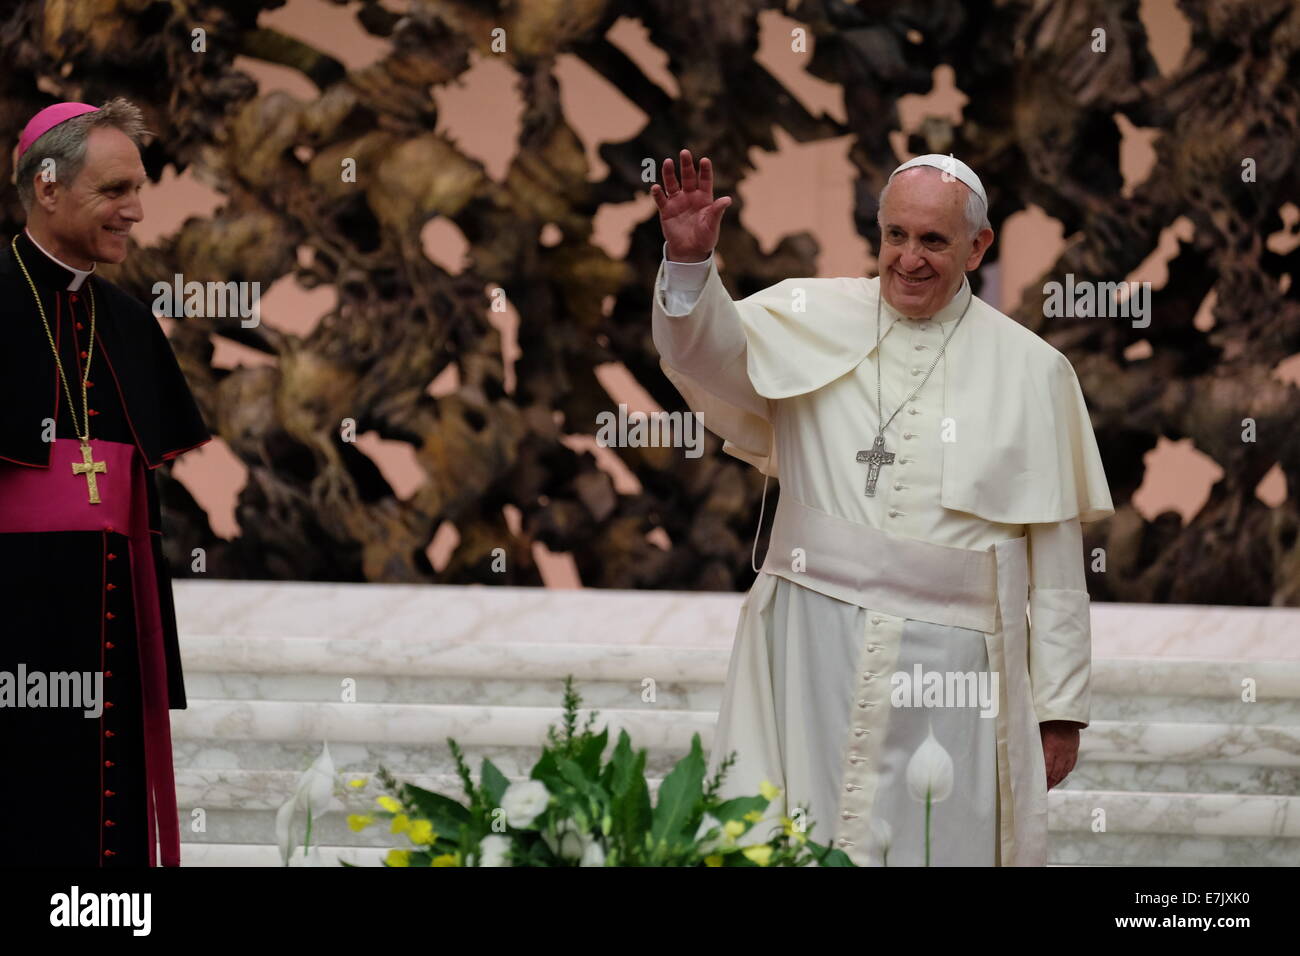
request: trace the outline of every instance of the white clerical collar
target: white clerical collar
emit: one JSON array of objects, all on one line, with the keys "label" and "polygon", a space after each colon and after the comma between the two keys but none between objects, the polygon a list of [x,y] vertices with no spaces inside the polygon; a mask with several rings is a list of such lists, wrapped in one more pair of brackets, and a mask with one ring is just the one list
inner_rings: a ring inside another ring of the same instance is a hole
[{"label": "white clerical collar", "polygon": [[963,273],[962,284],[948,303],[932,316],[927,318],[916,318],[905,316],[899,312],[881,295],[884,314],[891,318],[890,327],[892,328],[893,322],[901,320],[912,326],[925,321],[936,321],[946,332],[951,324],[961,317],[972,293],[967,276]]},{"label": "white clerical collar", "polygon": [[64,269],[73,274],[71,281],[67,287],[67,291],[78,291],[87,277],[94,272],[95,266],[93,262],[91,270],[80,270],[58,259],[35,240],[29,230],[25,228],[24,231],[28,238],[45,256]]}]

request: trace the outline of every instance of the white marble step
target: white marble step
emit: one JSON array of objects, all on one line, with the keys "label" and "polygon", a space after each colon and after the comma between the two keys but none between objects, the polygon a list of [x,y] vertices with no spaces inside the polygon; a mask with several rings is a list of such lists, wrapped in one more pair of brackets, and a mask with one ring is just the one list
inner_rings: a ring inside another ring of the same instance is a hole
[{"label": "white marble step", "polygon": [[[206,812],[206,833],[186,833],[186,865],[279,865],[272,837],[274,813],[326,738],[339,769],[364,773],[381,767],[442,793],[461,793],[445,738],[462,743],[472,770],[488,755],[509,778],[523,777],[536,759],[547,726],[559,723],[563,679],[572,674],[584,704],[647,750],[652,786],[682,756],[697,731],[706,750],[711,742],[742,595],[659,592],[257,582],[178,581],[175,590],[191,709],[172,713],[181,806]],[[1054,865],[1295,865],[1300,838],[1294,831],[1300,787],[1300,661],[1294,660],[1300,613],[1292,610],[1093,604],[1092,725],[1083,737],[1079,764],[1065,785],[1049,794]],[[349,831],[341,811],[322,819],[319,836],[331,854],[380,854],[392,835]],[[347,794],[348,809],[365,810],[369,791]],[[1106,830],[1093,832],[1099,809],[1105,812]]]},{"label": "white marble step", "polygon": [[[1300,796],[1282,795],[1185,794],[1154,792],[1066,790],[1057,788],[1047,794],[1052,831],[1091,831],[1098,823],[1098,811],[1104,811],[1105,833],[1132,833],[1195,834],[1213,836],[1253,836],[1300,840]],[[178,803],[186,809],[201,807],[209,814],[222,811],[275,812],[291,792],[298,775],[287,771],[206,770],[178,770],[176,776]],[[344,788],[334,796],[333,812],[341,818],[348,813],[365,813],[374,807],[374,797],[383,791],[378,780],[368,773],[345,774],[346,779],[366,779],[368,786],[358,789]],[[403,776],[404,781],[459,799],[463,797],[459,778],[454,774],[415,775]],[[647,777],[653,797],[663,778]],[[523,774],[507,774],[510,780],[526,780]]]},{"label": "white marble step", "polygon": [[[1221,865],[1294,865],[1300,848],[1300,796],[1240,796],[1055,790],[1048,795],[1052,863],[1076,865],[1140,865],[1171,857]],[[182,771],[177,781],[184,821],[193,819],[192,807],[203,807],[205,832],[185,832],[185,865],[280,865],[274,842],[274,814],[282,799],[279,793],[291,787],[296,775],[285,772],[220,771],[216,772]],[[405,848],[403,840],[374,825],[358,834],[345,827],[346,812],[364,813],[372,807],[375,790],[345,791],[334,810],[315,820],[315,831],[331,862],[344,850],[367,848],[376,862],[386,848]],[[455,797],[460,795],[459,781],[451,775],[413,778],[418,784]],[[262,846],[258,853],[228,848]],[[344,857],[359,861],[359,854]]]},{"label": "white marble step", "polygon": [[[659,707],[717,712],[730,651],[719,647],[657,646],[559,643],[421,643],[396,639],[276,638],[220,635],[185,637],[183,651],[189,695],[196,698],[319,701],[341,700],[345,692],[364,703],[424,703],[545,707],[557,704],[565,675],[574,676],[586,707],[635,709],[649,698]],[[1092,699],[1094,720],[1145,720],[1240,724],[1300,724],[1300,661],[1257,662],[1121,659],[1097,659],[1093,665]],[[1243,702],[1243,685],[1253,686],[1254,700]]]},{"label": "white marble step", "polygon": [[[324,740],[333,746],[381,744],[389,748],[423,748],[432,753],[446,750],[447,736],[466,747],[537,748],[544,740],[547,727],[560,724],[561,708],[489,705],[374,703],[328,703],[293,701],[191,699],[188,709],[172,713],[173,738],[179,748],[188,741],[246,743],[304,744],[311,752]],[[1235,765],[1300,768],[1300,725],[1266,725],[1116,721],[1094,721],[1081,739],[1081,758],[1091,761],[1137,763],[1189,763],[1207,761]],[[599,709],[596,725],[608,727],[611,742],[625,728],[636,746],[681,755],[688,751],[692,736],[698,733],[706,751],[711,744],[717,716],[714,712],[678,710],[647,705],[639,709]]]},{"label": "white marble step", "polygon": [[[745,593],[727,593],[596,589],[568,590],[506,586],[237,581],[187,579],[174,582],[175,602],[181,634],[365,640],[408,640],[417,642],[490,643],[504,640],[541,644],[594,643],[609,646],[682,646],[730,648]],[[1093,602],[1091,607],[1093,650],[1097,658],[1176,658],[1233,661],[1296,661],[1299,609],[1193,605],[1157,605]]]},{"label": "white marble step", "polygon": [[[271,844],[251,843],[194,843],[182,842],[181,847],[181,867],[278,867],[283,866],[277,846]],[[388,848],[318,845],[322,864],[331,867],[340,865],[341,861],[362,866],[380,866]]]}]

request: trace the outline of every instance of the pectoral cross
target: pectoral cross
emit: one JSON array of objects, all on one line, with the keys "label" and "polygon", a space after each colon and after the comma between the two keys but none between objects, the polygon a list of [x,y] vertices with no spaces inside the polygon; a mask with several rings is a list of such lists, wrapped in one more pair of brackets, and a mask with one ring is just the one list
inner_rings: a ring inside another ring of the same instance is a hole
[{"label": "pectoral cross", "polygon": [[102,461],[96,462],[92,461],[92,451],[90,446],[86,441],[81,442],[82,463],[72,462],[72,469],[74,476],[85,475],[88,482],[89,503],[94,504],[101,503],[97,485],[96,474],[103,474],[107,472],[106,463]]},{"label": "pectoral cross", "polygon": [[883,435],[877,435],[874,441],[872,449],[859,451],[856,457],[857,462],[867,462],[869,466],[865,494],[874,497],[880,466],[893,463],[895,454],[885,450]]}]

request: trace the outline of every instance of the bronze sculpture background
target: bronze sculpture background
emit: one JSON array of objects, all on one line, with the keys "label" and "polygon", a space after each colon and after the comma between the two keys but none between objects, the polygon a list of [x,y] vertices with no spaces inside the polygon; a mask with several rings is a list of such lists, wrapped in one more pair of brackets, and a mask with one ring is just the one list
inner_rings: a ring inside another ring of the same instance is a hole
[{"label": "bronze sculpture background", "polygon": [[[935,119],[907,145],[913,151],[955,152],[981,173],[994,227],[1032,202],[1060,221],[1072,243],[1043,277],[1120,281],[1150,253],[1162,228],[1184,214],[1197,228],[1172,261],[1148,330],[1107,319],[1044,319],[1040,300],[1027,299],[1015,316],[1070,356],[1089,402],[1117,510],[1115,518],[1085,527],[1087,548],[1105,548],[1106,572],[1088,574],[1095,600],[1300,605],[1299,395],[1271,371],[1300,350],[1299,252],[1273,253],[1264,240],[1284,227],[1279,208],[1298,199],[1300,7],[1285,0],[1179,0],[1192,29],[1192,49],[1172,77],[1155,70],[1135,0],[892,3],[866,2],[418,2],[402,17],[371,1],[356,8],[363,29],[392,43],[391,55],[357,72],[299,41],[255,24],[277,0],[167,4],[139,0],[16,2],[0,28],[0,133],[14,141],[26,118],[53,99],[132,98],[159,134],[144,155],[149,174],[203,164],[229,200],[214,216],[190,219],[170,241],[134,251],[114,279],[146,302],[158,276],[270,282],[292,272],[304,286],[334,285],[340,304],[306,339],[232,319],[182,318],[171,339],[208,422],[250,470],[239,504],[241,538],[220,540],[182,485],[160,474],[174,574],[188,575],[191,548],[206,549],[210,577],[539,585],[530,542],[573,553],[586,586],[731,590],[747,587],[761,476],[721,452],[713,436],[698,461],[666,448],[617,449],[643,485],[640,495],[619,495],[592,458],[560,443],[562,429],[591,432],[610,400],[592,371],[602,362],[621,361],[665,409],[682,408],[650,342],[649,297],[662,246],[655,216],[639,224],[622,262],[589,242],[595,210],[646,192],[641,170],[685,145],[713,159],[720,191],[736,198],[720,246],[735,295],[814,271],[815,239],[789,236],[768,256],[741,225],[735,183],[746,174],[750,148],[773,149],[773,125],[802,142],[854,134],[857,229],[876,245],[875,198],[896,161],[889,143],[900,95],[927,91],[936,65],[949,64],[969,101],[959,126]],[[526,109],[518,154],[502,184],[433,130],[438,118],[430,90],[467,70],[471,51],[506,57],[520,76]],[[643,108],[651,122],[631,140],[601,147],[610,175],[590,184],[583,150],[561,109],[552,67],[558,52],[575,53]],[[1207,504],[1186,528],[1172,511],[1148,522],[1127,502],[1143,478],[1142,456],[1162,437],[1189,438],[1226,471]],[[758,13],[775,8],[807,27],[815,54],[808,71],[844,87],[848,124],[808,113],[754,58]],[[339,436],[342,419],[413,445],[430,480],[408,501],[398,500],[368,458]],[[672,99],[603,35],[619,15],[641,18],[684,92]],[[1116,112],[1159,133],[1157,170],[1127,198],[1120,195]],[[295,67],[319,86],[319,98],[303,105],[257,87],[231,63],[240,54]],[[419,230],[435,214],[452,219],[470,242],[471,267],[452,277],[421,254]],[[484,315],[487,287],[500,286],[522,317],[516,390],[504,391],[500,339]],[[212,331],[279,358],[275,368],[213,368]],[[435,574],[423,552],[443,519],[455,522],[462,540],[445,571]],[[1253,492],[1275,462],[1285,474],[1291,497],[1270,509]],[[452,361],[460,368],[460,391],[436,400],[424,387]],[[1214,329],[1202,333],[1191,319],[1210,290],[1217,292]],[[512,535],[501,512],[506,503],[521,509],[524,533]],[[11,232],[22,218],[11,190],[2,213]],[[357,183],[339,181],[342,158],[356,158]],[[193,27],[207,30],[207,53],[191,53]],[[1125,359],[1125,348],[1148,339],[1150,358]],[[1096,28],[1106,29],[1108,53],[1088,52]],[[1256,419],[1257,442],[1241,442],[1242,418]],[[536,242],[547,222],[559,227],[557,245]],[[492,549],[507,549],[507,571],[492,571]],[[490,52],[495,27],[505,29],[507,52]],[[667,531],[668,551],[645,539],[654,527]],[[1241,162],[1255,160],[1256,181],[1242,182]]]}]

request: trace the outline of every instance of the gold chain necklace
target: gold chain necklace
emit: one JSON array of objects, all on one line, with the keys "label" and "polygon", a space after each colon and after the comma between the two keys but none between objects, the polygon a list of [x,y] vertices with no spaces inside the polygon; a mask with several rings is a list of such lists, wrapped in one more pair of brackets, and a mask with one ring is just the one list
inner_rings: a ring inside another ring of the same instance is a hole
[{"label": "gold chain necklace", "polygon": [[93,461],[89,440],[90,432],[88,398],[88,384],[95,340],[95,304],[92,285],[88,285],[91,310],[90,344],[87,353],[85,372],[82,378],[83,419],[84,427],[78,426],[73,398],[57,347],[49,325],[40,295],[17,249],[17,235],[11,240],[11,248],[35,299],[67,398],[75,432],[80,441],[82,463],[71,463],[74,476],[86,475],[88,483],[89,503],[97,504],[101,503],[95,475],[107,473],[106,463]]}]

